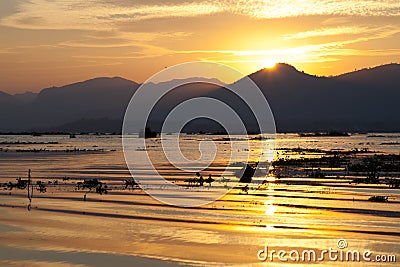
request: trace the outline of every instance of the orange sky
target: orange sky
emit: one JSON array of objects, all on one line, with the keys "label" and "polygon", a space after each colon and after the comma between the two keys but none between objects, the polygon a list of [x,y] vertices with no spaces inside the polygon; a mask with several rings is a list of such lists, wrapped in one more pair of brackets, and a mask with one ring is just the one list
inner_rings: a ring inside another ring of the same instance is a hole
[{"label": "orange sky", "polygon": [[44,87],[57,86],[101,76],[120,76],[139,82],[144,81],[156,72],[168,66],[189,61],[204,60],[219,62],[235,67],[246,75],[277,62],[287,62],[308,73],[322,75],[334,75],[365,67],[400,61],[400,1],[311,0],[293,1],[287,0],[213,1],[143,0],[139,1],[83,0],[53,1],[49,0],[0,0],[0,91],[11,93],[39,90]]}]

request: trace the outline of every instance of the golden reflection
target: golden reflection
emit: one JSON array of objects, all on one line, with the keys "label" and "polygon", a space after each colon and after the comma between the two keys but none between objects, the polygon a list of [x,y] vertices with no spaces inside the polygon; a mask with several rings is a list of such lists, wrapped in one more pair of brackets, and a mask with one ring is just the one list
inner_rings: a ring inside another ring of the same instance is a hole
[{"label": "golden reflection", "polygon": [[266,201],[265,200],[266,209],[265,214],[269,216],[273,216],[274,215],[276,210],[276,206],[273,205],[273,199],[271,199]]},{"label": "golden reflection", "polygon": [[244,226],[232,226],[228,229],[233,229],[238,231],[251,232],[255,232],[259,233],[266,232],[273,232],[278,230],[273,226],[274,225],[268,224],[262,227],[258,227]]},{"label": "golden reflection", "polygon": [[272,176],[268,176],[267,178],[266,176],[266,181],[269,182],[275,182],[276,178]]}]

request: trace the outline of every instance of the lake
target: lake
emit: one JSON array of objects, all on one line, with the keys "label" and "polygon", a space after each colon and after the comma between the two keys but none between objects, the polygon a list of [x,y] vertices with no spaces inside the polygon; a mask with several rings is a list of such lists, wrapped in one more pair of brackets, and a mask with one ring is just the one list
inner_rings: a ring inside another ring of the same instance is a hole
[{"label": "lake", "polygon": [[[144,148],[135,136],[130,137],[137,183],[146,190],[151,189],[152,174],[141,159],[148,154],[157,172],[169,182],[194,196],[198,196],[200,191],[221,193],[217,200],[201,206],[192,207],[172,206],[153,198],[137,186],[125,186],[125,181],[132,179],[124,157],[121,135],[76,135],[75,139],[67,135],[0,135],[0,265],[25,266],[107,266],[114,264],[125,266],[147,265],[156,266],[240,266],[273,264],[279,266],[293,265],[346,266],[376,265],[379,259],[386,266],[396,266],[392,256],[400,257],[400,191],[393,182],[400,178],[400,133],[370,133],[345,136],[300,136],[296,134],[277,134],[275,139],[260,140],[257,136],[236,136],[230,141],[227,135],[178,135],[179,146],[187,160],[203,159],[212,161],[206,169],[199,171],[202,165],[182,162],[180,169],[172,165],[164,154],[160,138],[148,139]],[[243,166],[236,164],[247,160],[255,166],[260,154],[272,160],[257,179],[265,182],[261,184],[250,184],[247,191],[237,175]],[[16,184],[18,178],[26,179],[28,174],[30,168],[34,185],[30,211],[28,211],[27,189],[10,188],[9,182]],[[77,183],[95,179],[108,186],[101,195],[94,190],[77,188]],[[198,170],[205,179],[211,175],[215,181],[202,187],[188,183],[188,179],[196,179]],[[361,260],[346,261],[346,253],[350,250],[359,250]],[[161,190],[163,199],[177,199],[176,195],[166,187]],[[302,260],[302,252],[313,250],[317,257]],[[176,146],[168,142],[163,148],[173,153]],[[40,192],[36,181],[41,181],[47,192]],[[323,251],[336,250],[332,255]],[[173,139],[174,135],[162,136]]]}]

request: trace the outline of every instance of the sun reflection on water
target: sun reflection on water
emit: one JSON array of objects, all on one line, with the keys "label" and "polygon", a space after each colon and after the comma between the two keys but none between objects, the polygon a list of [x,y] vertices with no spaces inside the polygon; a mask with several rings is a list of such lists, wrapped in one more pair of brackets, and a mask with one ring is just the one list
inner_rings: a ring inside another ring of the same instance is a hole
[{"label": "sun reflection on water", "polygon": [[275,200],[271,199],[266,201],[265,200],[266,209],[265,214],[269,216],[273,216],[275,213],[277,207],[273,205],[274,201]]}]

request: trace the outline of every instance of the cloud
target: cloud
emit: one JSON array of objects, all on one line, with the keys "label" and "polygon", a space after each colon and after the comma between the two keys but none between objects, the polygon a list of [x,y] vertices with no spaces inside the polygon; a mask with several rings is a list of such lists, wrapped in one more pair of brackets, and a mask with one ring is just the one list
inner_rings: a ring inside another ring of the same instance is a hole
[{"label": "cloud", "polygon": [[[354,46],[364,42],[391,37],[400,32],[397,28],[388,26],[389,27],[374,28],[374,31],[365,31],[360,27],[358,33],[369,33],[367,35],[340,41],[329,41],[325,43],[313,44],[276,49],[258,50],[211,50],[205,51],[199,50],[177,51],[174,53],[188,53],[199,54],[202,60],[214,61],[222,63],[253,62],[263,62],[268,61],[293,63],[306,62],[324,62],[341,60],[338,57],[349,56],[398,56],[400,53],[400,49],[363,49],[349,48],[350,45]],[[296,37],[311,36],[319,36],[326,30],[318,30],[301,33]],[[346,32],[350,30],[337,30]]]},{"label": "cloud", "polygon": [[316,15],[385,16],[400,16],[400,2],[396,0],[377,1],[367,0],[358,1],[354,0],[341,1],[337,0],[304,0],[300,1],[290,0],[246,0],[198,1],[194,2],[180,1],[172,1],[169,5],[162,1],[154,1],[139,3],[130,1],[84,0],[55,1],[51,0],[30,0],[19,4],[16,12],[1,19],[0,24],[4,26],[27,29],[50,29],[109,30],[118,29],[121,24],[153,19],[158,19],[201,16],[224,12],[260,19],[267,19]]},{"label": "cloud", "polygon": [[304,0],[300,1],[288,0],[258,0],[246,1],[242,0],[239,4],[245,6],[242,10],[243,13],[257,18],[278,18],[299,16],[320,15],[340,15],[363,16],[396,16],[400,15],[400,2],[396,0],[377,1],[369,0],[363,0],[359,1],[353,0],[346,0],[342,1],[336,0]]},{"label": "cloud", "polygon": [[80,38],[76,40],[70,40],[62,42],[57,45],[62,46],[78,48],[106,48],[129,47],[148,47],[150,42],[154,42],[159,39],[166,38],[172,38],[175,40],[183,38],[189,36],[189,34],[184,32],[161,32],[157,33],[149,32],[132,33],[122,32],[114,32],[111,34],[106,35],[86,34],[80,37]]},{"label": "cloud", "polygon": [[[316,37],[329,36],[349,34],[358,34],[362,33],[371,32],[371,29],[367,27],[334,27],[332,28],[324,28],[313,30],[284,35],[283,38],[284,40],[301,39]],[[376,30],[380,30],[380,28],[378,29],[374,29]]]},{"label": "cloud", "polygon": [[54,66],[48,67],[50,66],[37,67],[36,70],[56,70],[54,69],[60,70],[79,69],[85,69],[91,67],[108,66],[116,66],[121,65],[124,63],[115,61],[111,62],[105,62],[93,61],[91,62],[87,62],[80,64],[76,64],[74,63],[66,65],[58,66]]},{"label": "cloud", "polygon": [[274,49],[264,50],[238,50],[234,51],[230,50],[215,51],[211,51],[209,56],[205,55],[202,59],[205,60],[214,61],[222,63],[253,62],[263,62],[268,61],[293,63],[298,62],[313,62],[330,61],[335,60],[326,56],[330,56],[330,52],[336,44],[319,44],[317,45],[308,45],[291,48]]},{"label": "cloud", "polygon": [[[178,17],[190,17],[207,14],[210,14],[221,11],[219,6],[205,2],[195,3],[186,3],[170,5],[158,4],[160,5],[117,5],[117,2],[86,0],[54,1],[45,0],[32,0],[20,4],[17,12],[2,19],[0,24],[4,26],[27,29],[44,29],[61,30],[66,29],[89,30],[113,30],[117,29],[120,23],[126,23],[143,20]],[[129,4],[129,1],[124,2]]]},{"label": "cloud", "polygon": [[335,17],[333,18],[329,18],[324,20],[321,24],[324,25],[328,25],[326,26],[332,25],[336,25],[347,24],[351,23],[352,18],[350,17]]},{"label": "cloud", "polygon": [[0,49],[0,54],[15,54],[16,52],[9,48],[4,48],[6,49]]}]

